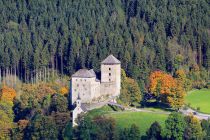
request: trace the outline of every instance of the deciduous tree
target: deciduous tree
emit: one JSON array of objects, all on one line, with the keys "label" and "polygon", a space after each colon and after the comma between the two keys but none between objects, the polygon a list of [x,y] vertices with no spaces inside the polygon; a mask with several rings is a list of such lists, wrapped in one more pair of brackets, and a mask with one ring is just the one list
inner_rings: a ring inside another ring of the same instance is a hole
[{"label": "deciduous tree", "polygon": [[166,136],[168,139],[175,140],[182,140],[184,137],[184,132],[186,127],[186,123],[183,116],[181,115],[183,114],[177,113],[171,113],[168,117],[166,121],[165,122],[165,130]]}]

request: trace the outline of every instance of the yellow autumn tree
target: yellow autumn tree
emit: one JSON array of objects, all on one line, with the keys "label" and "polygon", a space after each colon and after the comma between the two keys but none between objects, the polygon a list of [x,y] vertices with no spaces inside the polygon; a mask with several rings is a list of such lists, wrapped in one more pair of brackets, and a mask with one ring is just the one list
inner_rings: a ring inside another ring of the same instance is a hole
[{"label": "yellow autumn tree", "polygon": [[120,94],[118,102],[120,103],[128,106],[129,105],[137,106],[139,105],[142,98],[141,96],[141,92],[137,82],[134,79],[127,77],[125,72],[122,68],[121,73],[121,79],[122,77],[121,85],[122,89],[121,90],[121,94]]},{"label": "yellow autumn tree", "polygon": [[186,73],[183,69],[180,69],[176,71],[175,76],[175,77],[180,84],[182,84],[185,91],[189,91],[192,87],[192,83],[190,79],[187,78]]},{"label": "yellow autumn tree", "polygon": [[205,132],[202,130],[201,123],[198,118],[192,115],[192,114],[190,115],[185,117],[185,120],[188,126],[186,127],[185,132],[184,138],[187,139],[203,140],[205,135]]},{"label": "yellow autumn tree", "polygon": [[11,101],[6,100],[4,99],[5,100],[0,100],[0,139],[5,140],[10,139],[10,129],[11,131],[13,127],[14,129],[14,122],[13,124],[14,114],[12,109],[13,105],[13,102]]},{"label": "yellow autumn tree", "polygon": [[179,81],[176,81],[176,86],[173,88],[172,89],[170,94],[166,97],[167,103],[169,103],[169,105],[173,108],[178,109],[184,105],[184,98],[186,94],[186,93],[183,88],[183,86],[180,82],[179,84]]}]

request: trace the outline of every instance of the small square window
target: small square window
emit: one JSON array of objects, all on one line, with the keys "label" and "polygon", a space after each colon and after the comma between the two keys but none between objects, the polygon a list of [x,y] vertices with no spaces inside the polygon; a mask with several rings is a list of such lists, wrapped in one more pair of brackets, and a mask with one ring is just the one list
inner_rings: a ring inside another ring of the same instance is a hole
[{"label": "small square window", "polygon": [[111,81],[111,79],[108,80]]},{"label": "small square window", "polygon": [[79,87],[79,84],[77,84],[77,87]]},{"label": "small square window", "polygon": [[111,68],[108,69],[111,70]]},{"label": "small square window", "polygon": [[111,76],[111,73],[109,73],[109,76]]}]

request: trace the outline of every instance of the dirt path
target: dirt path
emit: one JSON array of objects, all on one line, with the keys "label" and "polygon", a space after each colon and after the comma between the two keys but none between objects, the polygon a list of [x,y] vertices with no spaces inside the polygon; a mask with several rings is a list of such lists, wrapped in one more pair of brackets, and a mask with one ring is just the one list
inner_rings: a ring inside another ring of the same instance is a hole
[{"label": "dirt path", "polygon": [[[201,120],[203,119],[208,120],[206,119],[210,119],[210,115],[208,114],[200,113],[192,109],[188,108],[189,109],[185,110],[182,109],[178,111],[185,115],[189,115],[192,114],[197,117],[197,118]],[[164,111],[154,111],[143,108],[126,107],[125,107],[124,106],[125,111],[138,112],[145,112],[157,114],[169,114],[172,112]],[[107,100],[100,102],[91,104],[87,104],[85,105],[88,110],[91,110],[99,108],[104,106],[110,103],[110,99],[107,99]],[[123,111],[121,112],[110,111],[110,113],[123,113]]]}]

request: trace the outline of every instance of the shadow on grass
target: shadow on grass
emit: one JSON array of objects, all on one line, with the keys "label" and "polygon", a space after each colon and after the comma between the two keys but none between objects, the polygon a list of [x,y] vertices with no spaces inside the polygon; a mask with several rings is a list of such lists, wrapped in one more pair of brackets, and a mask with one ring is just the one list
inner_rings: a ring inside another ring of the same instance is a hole
[{"label": "shadow on grass", "polygon": [[142,108],[149,108],[160,109],[165,111],[169,111],[170,112],[175,111],[175,110],[171,108],[166,104],[159,102],[158,102],[155,100],[149,100],[146,102],[142,103],[141,109]]},{"label": "shadow on grass", "polygon": [[141,135],[141,140],[148,140],[148,137],[144,135],[142,137]]}]

